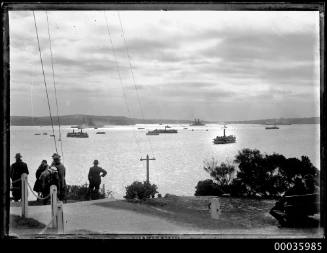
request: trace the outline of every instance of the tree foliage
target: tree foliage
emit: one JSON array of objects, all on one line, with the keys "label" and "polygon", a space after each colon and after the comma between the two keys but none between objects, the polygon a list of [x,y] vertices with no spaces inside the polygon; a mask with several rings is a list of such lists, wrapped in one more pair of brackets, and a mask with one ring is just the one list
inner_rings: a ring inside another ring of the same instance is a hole
[{"label": "tree foliage", "polygon": [[[295,177],[303,177],[308,174],[314,177],[316,185],[319,185],[319,181],[320,173],[318,169],[314,167],[310,160],[307,156],[303,156],[299,159],[294,157],[288,158],[280,154],[274,153],[270,155],[266,154],[262,154],[258,149],[247,149],[240,150],[235,157],[234,162],[239,167],[235,170],[235,166],[228,163],[221,163],[219,166],[217,160],[213,159],[204,163],[204,169],[216,182],[220,191],[238,196],[249,196],[278,197],[291,187],[293,186]],[[209,189],[213,188],[212,183],[206,180],[199,182],[197,188],[205,189]],[[202,185],[207,183],[207,186]],[[200,190],[196,192],[199,194]]]}]

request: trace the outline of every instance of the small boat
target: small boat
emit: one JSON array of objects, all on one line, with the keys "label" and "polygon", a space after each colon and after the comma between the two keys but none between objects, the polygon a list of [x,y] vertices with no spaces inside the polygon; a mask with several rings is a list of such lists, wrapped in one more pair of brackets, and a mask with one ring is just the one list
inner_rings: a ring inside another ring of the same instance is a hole
[{"label": "small boat", "polygon": [[142,130],[140,129],[146,129],[144,127],[140,127],[136,129]]},{"label": "small boat", "polygon": [[157,129],[156,129],[152,131],[149,131],[145,134],[148,135],[159,135],[159,131],[158,133]]},{"label": "small boat", "polygon": [[82,132],[82,129],[80,129],[80,132],[75,132],[73,128],[73,132],[67,133],[67,137],[71,137],[82,138],[87,138],[89,137],[87,133],[86,132]]},{"label": "small boat", "polygon": [[166,124],[165,128],[171,128],[171,126],[167,125]]},{"label": "small boat", "polygon": [[183,129],[187,130],[185,129],[189,129],[186,127],[184,128]]},{"label": "small boat", "polygon": [[103,131],[100,131],[96,132],[96,134],[105,134],[107,133]]},{"label": "small boat", "polygon": [[54,137],[56,135],[51,134],[50,137]]},{"label": "small boat", "polygon": [[213,143],[216,144],[224,144],[235,143],[236,141],[236,137],[233,135],[226,136],[225,132],[226,126],[224,126],[224,135],[222,136],[217,136],[217,137],[213,139]]},{"label": "small boat", "polygon": [[43,135],[47,135],[49,134],[45,132],[44,134],[43,132]]},{"label": "small boat", "polygon": [[279,128],[276,124],[273,126],[268,126],[264,128],[268,130],[275,129],[279,129]]},{"label": "small boat", "polygon": [[36,133],[33,135],[42,135],[40,133]]}]

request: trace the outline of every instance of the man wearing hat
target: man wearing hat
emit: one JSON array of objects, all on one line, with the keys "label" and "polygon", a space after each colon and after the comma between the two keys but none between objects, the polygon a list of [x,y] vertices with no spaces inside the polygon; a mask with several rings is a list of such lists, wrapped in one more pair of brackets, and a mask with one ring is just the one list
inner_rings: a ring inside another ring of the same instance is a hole
[{"label": "man wearing hat", "polygon": [[19,153],[18,152],[15,156],[16,162],[11,165],[10,170],[10,177],[12,180],[13,181],[12,186],[13,188],[12,193],[14,201],[18,202],[21,198],[21,180],[18,179],[20,179],[22,174],[24,173],[29,174],[28,168],[26,163],[22,161],[22,155]]},{"label": "man wearing hat", "polygon": [[98,166],[99,163],[98,160],[94,160],[93,165],[94,163],[94,166],[90,168],[88,176],[89,181],[89,185],[88,198],[93,196],[96,195],[96,199],[97,198],[101,181],[101,177],[102,177],[106,176],[107,172],[107,171]]},{"label": "man wearing hat", "polygon": [[[65,166],[61,163],[60,159],[61,157],[59,154],[55,153],[52,156],[53,160],[52,165],[51,163],[50,169],[56,169],[58,173],[59,178],[58,187],[58,196],[59,200],[63,201],[67,200],[65,199],[66,195],[66,187],[65,174],[66,170]],[[56,168],[53,168],[54,167]]]}]

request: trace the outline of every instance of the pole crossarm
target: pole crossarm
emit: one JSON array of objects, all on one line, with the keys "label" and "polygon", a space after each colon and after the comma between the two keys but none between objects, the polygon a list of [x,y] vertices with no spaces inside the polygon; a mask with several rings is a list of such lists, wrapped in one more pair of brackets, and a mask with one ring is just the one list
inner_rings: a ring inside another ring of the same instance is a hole
[{"label": "pole crossarm", "polygon": [[152,160],[157,160],[153,157],[154,158],[149,158],[149,155],[147,154],[146,158],[143,158],[141,157],[140,161],[146,161],[146,181],[147,183],[151,182],[149,180],[149,161]]}]

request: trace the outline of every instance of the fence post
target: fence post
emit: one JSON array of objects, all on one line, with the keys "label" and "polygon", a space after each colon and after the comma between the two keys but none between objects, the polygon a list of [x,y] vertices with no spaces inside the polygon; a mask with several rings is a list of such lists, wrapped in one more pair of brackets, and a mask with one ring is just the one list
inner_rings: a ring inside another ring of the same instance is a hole
[{"label": "fence post", "polygon": [[63,207],[63,203],[62,201],[58,201],[57,210],[57,233],[59,234],[63,234],[64,232],[64,222]]},{"label": "fence post", "polygon": [[51,217],[53,217],[52,226],[53,228],[57,227],[57,195],[57,189],[56,185],[51,185],[50,187],[50,191],[51,207]]},{"label": "fence post", "polygon": [[221,210],[220,203],[218,198],[212,198],[211,201],[210,209],[211,215],[212,218],[215,219],[219,219],[220,213],[221,215]]},{"label": "fence post", "polygon": [[27,174],[25,173],[24,172],[21,176],[21,199],[22,213],[22,217],[28,217],[28,197],[27,180]]},{"label": "fence post", "polygon": [[105,189],[105,184],[103,184],[102,189],[102,193],[105,195],[106,194]]}]

